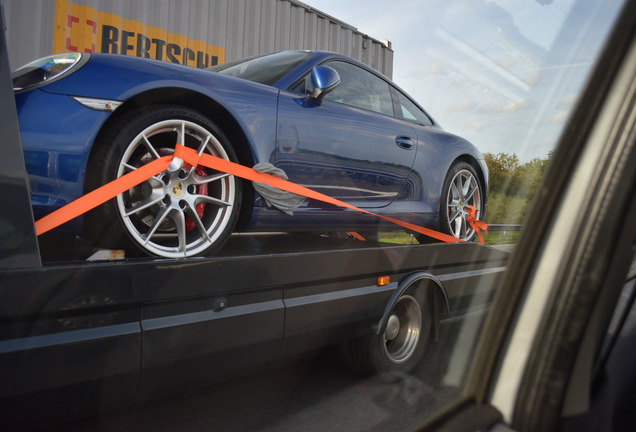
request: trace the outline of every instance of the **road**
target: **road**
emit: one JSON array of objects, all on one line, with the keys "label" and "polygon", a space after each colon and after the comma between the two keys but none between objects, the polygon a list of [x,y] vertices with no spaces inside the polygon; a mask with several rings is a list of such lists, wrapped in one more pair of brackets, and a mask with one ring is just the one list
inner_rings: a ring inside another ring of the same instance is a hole
[{"label": "road", "polygon": [[385,384],[377,377],[362,377],[353,375],[336,347],[294,359],[279,362],[259,372],[185,393],[146,402],[127,409],[102,414],[71,425],[64,425],[50,430],[83,432],[106,431],[227,431],[323,431],[327,430],[370,431],[410,430],[459,398],[461,384],[465,378],[467,362],[472,356],[474,344],[483,320],[483,314],[477,314],[462,320],[445,323],[442,327],[440,343],[435,344],[412,376],[397,384]]}]

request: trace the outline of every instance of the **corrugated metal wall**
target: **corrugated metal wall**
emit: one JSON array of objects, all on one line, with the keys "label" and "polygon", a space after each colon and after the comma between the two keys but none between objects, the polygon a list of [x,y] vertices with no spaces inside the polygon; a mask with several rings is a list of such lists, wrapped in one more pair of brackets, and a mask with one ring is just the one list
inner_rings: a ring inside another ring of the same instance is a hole
[{"label": "corrugated metal wall", "polygon": [[[75,5],[92,8],[102,14],[109,14],[187,38],[223,48],[225,52],[224,60],[228,61],[261,53],[289,49],[313,49],[333,51],[348,55],[369,65],[387,76],[392,78],[393,52],[389,45],[361,33],[349,25],[312,8],[302,2],[291,0],[1,0],[5,10],[10,65],[14,69],[36,58],[51,54],[53,50],[54,27],[66,25],[55,19],[56,5]],[[102,51],[98,43],[95,51]]]}]

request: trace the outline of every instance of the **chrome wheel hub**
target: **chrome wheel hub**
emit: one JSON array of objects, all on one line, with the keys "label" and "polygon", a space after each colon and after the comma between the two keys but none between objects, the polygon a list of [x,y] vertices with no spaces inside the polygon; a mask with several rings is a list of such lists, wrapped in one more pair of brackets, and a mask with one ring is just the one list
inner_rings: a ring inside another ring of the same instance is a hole
[{"label": "chrome wheel hub", "polygon": [[399,364],[406,362],[412,357],[417,348],[421,332],[422,322],[421,309],[418,301],[413,297],[409,295],[404,295],[398,300],[388,321],[384,334],[384,347],[386,356],[392,363]]},{"label": "chrome wheel hub", "polygon": [[391,315],[387,323],[387,327],[385,331],[385,336],[386,340],[394,340],[397,336],[399,332],[400,328],[400,324],[399,319],[396,315]]}]

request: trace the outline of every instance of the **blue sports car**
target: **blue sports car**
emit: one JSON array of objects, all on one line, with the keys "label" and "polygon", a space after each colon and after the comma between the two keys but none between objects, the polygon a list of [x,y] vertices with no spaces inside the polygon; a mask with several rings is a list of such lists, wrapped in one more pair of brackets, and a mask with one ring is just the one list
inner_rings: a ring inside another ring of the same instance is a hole
[{"label": "blue sports car", "polygon": [[[468,141],[444,131],[410,96],[376,71],[343,55],[317,51],[284,51],[227,63],[205,70],[135,57],[103,54],[59,54],[35,61],[12,73],[26,165],[31,180],[32,202],[36,220],[94,189],[163,156],[174,154],[175,143],[250,167],[258,165],[290,181],[367,210],[469,240],[476,234],[466,220],[471,205],[480,220],[485,213],[488,173],[482,154]],[[248,181],[201,166],[188,166],[164,171],[62,227],[81,234],[97,244],[163,257],[184,257],[212,253],[221,247],[233,231],[349,231],[374,232],[393,229],[385,220],[315,200],[288,200],[289,208],[274,205]]]}]

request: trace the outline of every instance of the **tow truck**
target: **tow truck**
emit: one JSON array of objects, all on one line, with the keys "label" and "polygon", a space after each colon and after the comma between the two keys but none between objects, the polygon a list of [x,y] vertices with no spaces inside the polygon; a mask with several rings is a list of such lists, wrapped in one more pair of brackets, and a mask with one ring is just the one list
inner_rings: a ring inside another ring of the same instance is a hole
[{"label": "tow truck", "polygon": [[0,189],[3,202],[0,212],[0,351],[2,428],[12,430],[33,420],[36,409],[40,418],[55,421],[107,409],[134,399],[200,383],[274,360],[333,344],[342,344],[356,369],[378,373],[393,381],[414,367],[438,336],[440,323],[489,306],[509,253],[475,243],[414,245],[394,245],[298,234],[235,235],[217,256],[179,259],[146,258],[88,261],[84,259],[91,250],[78,239],[47,234],[36,238],[7,58],[4,34],[0,31],[0,45],[5,51],[0,57],[0,110],[4,139],[0,170]]}]

